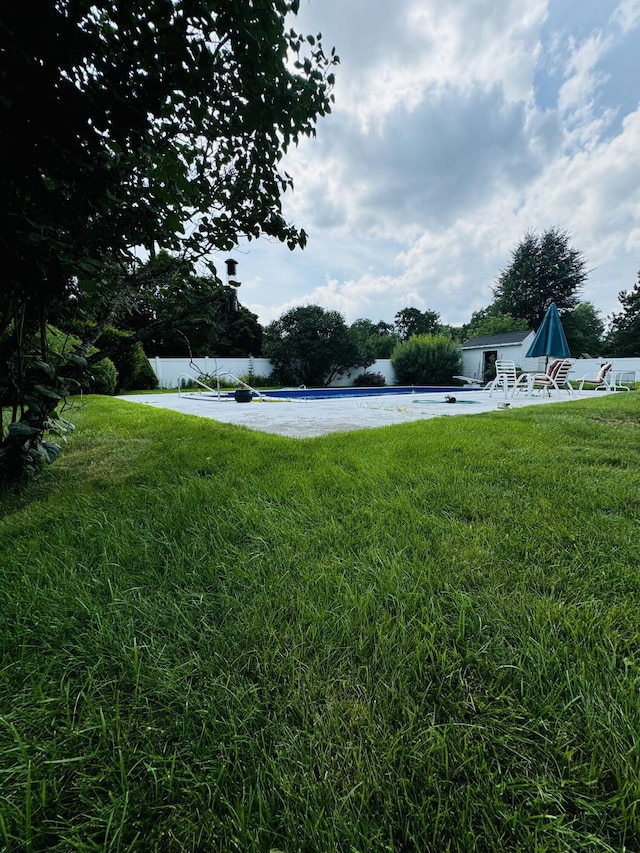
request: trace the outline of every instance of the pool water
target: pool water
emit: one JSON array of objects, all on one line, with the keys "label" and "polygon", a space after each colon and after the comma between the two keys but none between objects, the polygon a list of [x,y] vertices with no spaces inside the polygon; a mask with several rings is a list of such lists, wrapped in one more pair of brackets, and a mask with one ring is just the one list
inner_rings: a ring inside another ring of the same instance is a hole
[{"label": "pool water", "polygon": [[397,395],[427,394],[452,394],[454,391],[456,395],[470,393],[457,386],[453,387],[433,386],[384,386],[380,387],[317,388],[305,389],[298,388],[267,391],[262,391],[261,396],[266,397],[309,400],[327,400],[343,398],[352,398],[378,396],[389,394]]}]

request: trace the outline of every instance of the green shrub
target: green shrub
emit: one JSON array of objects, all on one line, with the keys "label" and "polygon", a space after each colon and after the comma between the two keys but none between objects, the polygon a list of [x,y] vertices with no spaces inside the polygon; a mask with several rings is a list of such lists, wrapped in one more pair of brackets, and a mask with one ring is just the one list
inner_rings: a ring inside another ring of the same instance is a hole
[{"label": "green shrub", "polygon": [[[117,386],[118,374],[116,366],[110,358],[104,358],[98,362],[90,363],[79,380],[79,386],[83,392],[107,395],[114,395]],[[47,326],[47,343],[52,353],[62,354],[72,352],[80,346],[81,340],[72,333],[63,331],[53,326]],[[99,351],[94,347],[89,350],[89,356]]]},{"label": "green shrub", "polygon": [[248,373],[244,373],[239,377],[241,381],[251,387],[256,388],[262,387],[274,384],[272,374],[266,375]]},{"label": "green shrub", "polygon": [[114,363],[110,358],[105,358],[100,361],[90,366],[87,372],[85,381],[83,383],[83,389],[85,392],[112,396],[116,390],[118,377],[118,373]]},{"label": "green shrub", "polygon": [[373,372],[365,371],[356,377],[353,382],[353,386],[368,387],[381,387],[385,385],[386,381],[384,375],[378,372]]},{"label": "green shrub", "polygon": [[[227,375],[218,378],[215,374],[202,374],[198,376],[198,380],[211,388],[215,389],[219,386],[221,388],[235,388],[238,384],[236,380]],[[195,382],[183,379],[181,382],[181,387],[190,388],[198,388],[202,391],[202,386]]]},{"label": "green shrub", "polygon": [[[194,379],[181,377],[179,383],[179,390],[192,390],[199,387],[197,383]],[[202,375],[199,379],[203,379]]]},{"label": "green shrub", "polygon": [[462,359],[462,346],[444,334],[426,334],[412,337],[398,345],[393,352],[391,360],[399,384],[422,384],[443,385],[451,383],[453,376],[461,371]]},{"label": "green shrub", "polygon": [[[140,342],[136,342],[128,346],[125,346],[111,356],[118,373],[118,379],[117,392],[137,390],[152,390],[158,387],[158,380]],[[108,326],[102,333],[97,341],[97,347],[103,348],[121,344],[129,337],[128,333]]]},{"label": "green shrub", "polygon": [[[119,390],[152,390],[158,387],[158,381],[155,373],[140,342],[137,342],[130,347],[124,350],[120,355],[121,368],[119,368]],[[118,357],[114,355],[114,361],[118,364]]]},{"label": "green shrub", "polygon": [[[97,339],[96,344],[97,349],[91,349],[92,353],[105,349],[119,348],[116,352],[111,351],[109,357],[114,364],[117,372],[117,379],[116,393],[134,390],[152,390],[158,387],[158,381],[140,341],[127,345],[126,341],[130,337],[130,333],[111,327],[106,327]],[[95,324],[91,321],[80,321],[76,320],[68,324],[69,331],[74,335],[77,343],[81,340],[87,340],[95,330]]]}]

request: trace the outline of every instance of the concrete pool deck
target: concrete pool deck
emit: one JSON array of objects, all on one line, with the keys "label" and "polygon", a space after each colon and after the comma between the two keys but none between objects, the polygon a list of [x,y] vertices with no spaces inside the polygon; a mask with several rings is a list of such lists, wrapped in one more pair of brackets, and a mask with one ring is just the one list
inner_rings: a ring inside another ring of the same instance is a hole
[{"label": "concrete pool deck", "polygon": [[219,400],[201,393],[125,395],[119,398],[131,402],[207,418],[226,423],[244,426],[249,429],[296,438],[315,437],[329,434],[397,424],[438,417],[468,415],[502,410],[507,402],[511,411],[528,406],[574,401],[595,396],[602,396],[604,392],[584,391],[571,398],[566,393],[559,399],[557,395],[507,398],[479,390],[452,393],[458,401],[467,400],[475,402],[446,403],[440,393],[393,394],[365,397],[345,397],[327,400],[278,400],[262,401],[255,399],[249,404],[236,403],[233,399]]}]

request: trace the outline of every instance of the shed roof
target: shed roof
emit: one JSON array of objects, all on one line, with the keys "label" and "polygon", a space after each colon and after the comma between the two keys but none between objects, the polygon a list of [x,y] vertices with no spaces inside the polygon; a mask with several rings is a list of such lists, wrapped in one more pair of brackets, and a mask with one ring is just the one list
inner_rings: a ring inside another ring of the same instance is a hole
[{"label": "shed roof", "polygon": [[469,339],[462,344],[463,349],[514,344],[521,343],[532,334],[530,329],[525,331],[508,332],[495,335],[479,336]]}]

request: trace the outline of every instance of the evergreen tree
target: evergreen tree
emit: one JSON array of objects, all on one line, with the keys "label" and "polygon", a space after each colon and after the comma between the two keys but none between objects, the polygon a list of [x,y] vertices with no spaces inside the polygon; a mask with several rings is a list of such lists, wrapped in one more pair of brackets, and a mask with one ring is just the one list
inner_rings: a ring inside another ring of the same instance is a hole
[{"label": "evergreen tree", "polygon": [[613,314],[607,341],[607,347],[609,354],[617,356],[640,356],[640,270],[637,275],[637,281],[631,291],[623,291],[619,293],[619,300],[623,308],[622,314]]},{"label": "evergreen tree", "polygon": [[512,261],[508,268],[502,271],[493,290],[495,304],[501,312],[526,321],[532,329],[537,329],[551,303],[555,303],[560,314],[575,308],[579,301],[579,292],[587,276],[583,255],[569,245],[569,235],[553,227],[540,235],[530,231],[512,253]]}]

